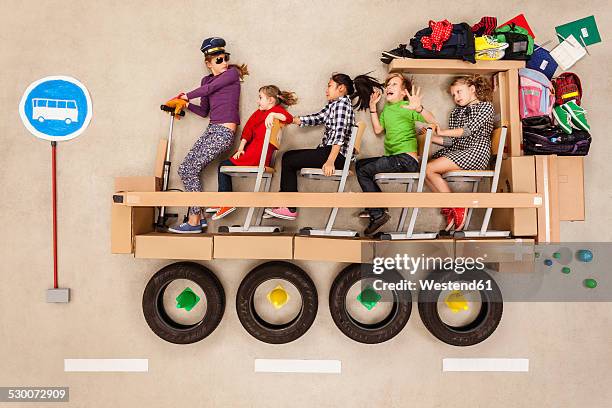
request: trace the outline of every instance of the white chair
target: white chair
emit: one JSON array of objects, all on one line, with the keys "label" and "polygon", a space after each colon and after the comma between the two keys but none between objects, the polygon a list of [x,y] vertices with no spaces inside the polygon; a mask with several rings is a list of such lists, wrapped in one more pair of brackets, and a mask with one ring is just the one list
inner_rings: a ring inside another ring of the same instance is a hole
[{"label": "white chair", "polygon": [[[336,181],[339,182],[338,193],[343,193],[345,188],[347,178],[349,174],[353,174],[349,170],[353,157],[359,153],[362,136],[366,128],[365,122],[359,122],[353,127],[343,168],[340,170],[335,170],[331,176],[325,176],[321,168],[302,168],[299,174],[303,177],[311,179]],[[338,236],[353,237],[358,235],[358,231],[348,230],[334,230],[333,225],[337,216],[338,208],[333,208],[329,216],[325,229],[313,229],[309,227],[302,228],[299,235]]]},{"label": "white chair", "polygon": [[[273,152],[269,168],[265,164],[266,155],[268,150],[267,146],[270,144],[274,145],[277,149],[280,147],[281,135],[281,123],[275,118],[272,128],[267,129],[265,134],[261,156],[258,166],[221,166],[220,171],[232,177],[237,177],[244,178],[255,177],[255,183],[254,192],[261,192],[262,181],[263,183],[263,191],[268,193],[270,189],[272,177],[275,172],[274,165],[275,158],[277,151]],[[250,207],[247,214],[244,224],[241,226],[220,226],[218,232],[245,233],[261,233],[282,232],[282,226],[262,226],[261,223],[264,209],[258,207],[254,225],[252,225],[256,207]]]},{"label": "white chair", "polygon": [[[447,172],[442,177],[451,182],[466,182],[473,183],[472,192],[477,193],[480,182],[487,178],[491,178],[491,193],[496,193],[500,174],[503,155],[507,132],[507,126],[494,129],[492,136],[492,155],[496,156],[494,170],[463,170]],[[464,231],[457,231],[452,235],[457,238],[492,237],[508,237],[511,231],[489,231],[488,228],[493,208],[486,209],[482,225],[479,230],[467,230],[473,212],[473,208],[469,208],[466,215]]]},{"label": "white chair", "polygon": [[[419,147],[421,159],[420,172],[398,173],[377,173],[373,180],[379,184],[406,184],[406,192],[413,192],[414,183],[417,182],[417,187],[416,192],[422,192],[426,174],[426,170],[431,142],[432,134],[432,128],[427,128],[425,139],[423,143],[419,143]],[[393,232],[382,233],[379,237],[383,240],[418,239],[436,239],[438,232],[430,232],[414,233],[414,229],[419,210],[419,208],[413,208],[411,212],[410,221],[407,229],[403,231],[409,207],[405,207],[402,211],[398,225],[397,231]]]}]

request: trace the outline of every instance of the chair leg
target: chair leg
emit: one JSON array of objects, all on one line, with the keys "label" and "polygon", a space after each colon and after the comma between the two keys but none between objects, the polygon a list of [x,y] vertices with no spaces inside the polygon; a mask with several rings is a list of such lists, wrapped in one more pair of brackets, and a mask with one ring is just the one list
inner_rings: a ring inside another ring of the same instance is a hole
[{"label": "chair leg", "polygon": [[[467,212],[464,226],[464,230],[468,230],[468,228],[471,218],[474,209],[473,208],[469,208]],[[480,181],[475,181],[473,185],[472,192],[477,194],[478,190]]]},{"label": "chair leg", "polygon": [[[262,222],[263,218],[264,210],[266,210],[262,207],[261,207],[257,209],[257,212],[255,225],[260,226]],[[271,176],[270,178],[266,178],[264,185],[264,192],[268,192],[270,191],[271,183]]]},{"label": "chair leg", "polygon": [[[408,208],[403,208],[401,213],[400,218],[397,229],[397,231],[402,231],[404,228],[408,212]],[[411,192],[412,190],[413,184],[412,182],[408,182],[406,188],[406,192]]]}]

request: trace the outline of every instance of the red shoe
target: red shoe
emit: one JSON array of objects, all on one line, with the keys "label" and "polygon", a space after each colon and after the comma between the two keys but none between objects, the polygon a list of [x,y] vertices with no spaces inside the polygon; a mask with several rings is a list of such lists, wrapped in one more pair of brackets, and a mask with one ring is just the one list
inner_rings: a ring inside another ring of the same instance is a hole
[{"label": "red shoe", "polygon": [[455,208],[451,210],[454,214],[455,226],[455,231],[460,231],[464,228],[465,222],[467,210],[466,208]]},{"label": "red shoe", "polygon": [[446,217],[446,221],[447,225],[444,231],[448,231],[454,226],[455,222],[454,216],[454,212],[452,209],[448,208],[442,208],[440,212]]},{"label": "red shoe", "polygon": [[212,220],[217,220],[222,218],[233,212],[236,208],[237,207],[222,207],[218,209],[218,211],[212,216]]}]

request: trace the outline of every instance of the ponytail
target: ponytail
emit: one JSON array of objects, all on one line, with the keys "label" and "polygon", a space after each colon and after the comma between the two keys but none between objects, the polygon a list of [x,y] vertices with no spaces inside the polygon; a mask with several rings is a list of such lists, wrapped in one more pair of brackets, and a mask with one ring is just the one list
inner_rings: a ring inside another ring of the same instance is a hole
[{"label": "ponytail", "polygon": [[293,92],[289,91],[281,91],[278,86],[272,85],[267,85],[260,88],[258,92],[262,92],[269,97],[275,98],[277,104],[282,104],[288,106],[295,105],[298,101],[297,95]]},{"label": "ponytail", "polygon": [[242,79],[245,78],[244,77],[249,75],[248,66],[245,64],[241,64],[239,65],[235,64],[231,64],[227,67],[233,67],[237,69],[241,80]]},{"label": "ponytail", "polygon": [[359,75],[352,79],[347,75],[340,73],[333,74],[331,79],[335,82],[346,87],[347,94],[351,100],[355,100],[353,103],[353,107],[358,110],[364,110],[368,108],[371,95],[375,89],[383,90],[383,85],[374,78],[368,75],[370,73]]}]

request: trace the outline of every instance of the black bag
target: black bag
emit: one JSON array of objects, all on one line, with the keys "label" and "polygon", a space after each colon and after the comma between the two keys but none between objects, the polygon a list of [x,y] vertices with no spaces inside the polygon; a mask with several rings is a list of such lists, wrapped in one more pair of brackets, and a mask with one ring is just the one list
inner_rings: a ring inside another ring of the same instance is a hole
[{"label": "black bag", "polygon": [[523,127],[523,150],[526,155],[537,155],[555,154],[561,156],[585,156],[588,154],[592,138],[588,132],[580,130],[573,129],[572,134],[565,134],[559,127],[538,125],[531,127]]},{"label": "black bag", "polygon": [[450,38],[444,43],[441,50],[437,51],[427,49],[422,46],[421,38],[432,35],[432,29],[428,27],[417,32],[414,37],[409,41],[412,48],[411,58],[455,59],[464,60],[475,64],[475,50],[474,37],[470,26],[466,23],[460,24],[454,24]]}]

